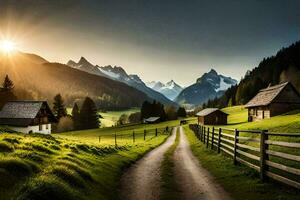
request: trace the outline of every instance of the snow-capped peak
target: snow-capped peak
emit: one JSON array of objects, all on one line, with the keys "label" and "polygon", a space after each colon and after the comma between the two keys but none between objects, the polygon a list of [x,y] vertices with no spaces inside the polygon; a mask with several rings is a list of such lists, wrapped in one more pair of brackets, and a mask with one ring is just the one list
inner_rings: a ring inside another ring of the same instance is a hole
[{"label": "snow-capped peak", "polygon": [[155,81],[147,82],[146,85],[154,90],[163,94],[170,99],[173,100],[176,98],[178,94],[182,91],[182,87],[177,84],[176,84],[174,80],[172,80],[166,83],[165,84],[159,81]]}]

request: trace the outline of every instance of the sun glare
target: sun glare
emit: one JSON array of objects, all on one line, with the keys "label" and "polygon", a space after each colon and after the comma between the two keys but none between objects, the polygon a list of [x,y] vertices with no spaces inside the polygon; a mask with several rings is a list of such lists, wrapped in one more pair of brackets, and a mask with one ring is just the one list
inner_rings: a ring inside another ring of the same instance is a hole
[{"label": "sun glare", "polygon": [[5,40],[1,42],[1,50],[6,53],[10,53],[15,50],[16,46],[14,42],[9,40]]}]

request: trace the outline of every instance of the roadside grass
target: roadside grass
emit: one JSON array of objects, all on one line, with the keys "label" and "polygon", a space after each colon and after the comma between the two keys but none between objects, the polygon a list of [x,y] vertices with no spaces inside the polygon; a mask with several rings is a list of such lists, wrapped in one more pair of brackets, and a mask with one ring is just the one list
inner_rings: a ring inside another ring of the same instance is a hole
[{"label": "roadside grass", "polygon": [[168,150],[164,155],[164,159],[162,163],[160,171],[161,171],[161,186],[160,199],[164,200],[175,199],[180,199],[180,193],[178,190],[178,183],[176,183],[176,181],[174,177],[174,163],[172,158],[175,151],[179,143],[180,139],[180,135],[178,131],[177,130],[175,142],[174,143]]},{"label": "roadside grass", "polygon": [[233,165],[233,160],[222,153],[217,155],[217,152],[206,148],[196,137],[192,131],[185,125],[184,129],[190,143],[193,154],[198,158],[201,163],[201,165],[207,169],[225,189],[226,191],[230,193],[233,199],[249,200],[266,199],[273,199],[277,200],[288,199],[300,199],[300,191],[284,185],[271,181],[267,183],[262,183],[259,178],[259,174],[254,170],[245,166],[241,165]]},{"label": "roadside grass", "polygon": [[[75,133],[66,133],[50,135],[6,133],[0,135],[0,194],[1,200],[16,199],[46,200],[55,199],[59,200],[62,199],[117,199],[118,182],[124,169],[141,157],[146,153],[161,144],[168,136],[168,134],[160,134],[156,137],[152,136],[144,140],[139,138],[134,144],[130,138],[128,142],[120,143],[115,147],[114,142],[102,144],[98,142],[94,142],[94,137],[103,134],[110,134],[116,132],[127,133],[132,128],[136,129],[151,128],[158,126],[170,126],[179,123],[177,121],[153,125],[140,125],[128,127],[110,128],[95,130],[79,131]],[[139,136],[142,133],[137,133],[137,137],[144,138]]]}]

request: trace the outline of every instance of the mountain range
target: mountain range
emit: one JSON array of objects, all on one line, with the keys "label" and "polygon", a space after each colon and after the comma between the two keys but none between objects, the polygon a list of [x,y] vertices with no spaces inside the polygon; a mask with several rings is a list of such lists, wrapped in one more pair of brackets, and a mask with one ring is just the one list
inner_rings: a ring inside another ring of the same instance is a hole
[{"label": "mountain range", "polygon": [[139,107],[146,100],[153,100],[142,92],[121,82],[112,80],[108,78],[74,69],[66,65],[58,63],[52,63],[37,55],[19,52],[17,52],[12,55],[8,56],[4,54],[0,54],[0,81],[7,75],[13,80],[15,86],[14,90],[18,98],[21,99],[38,100],[43,99],[47,100],[51,103],[53,101],[53,97],[59,92],[63,97],[67,106],[72,106],[74,102],[81,101],[87,96],[93,98],[98,106],[103,109],[121,109],[133,107]]},{"label": "mountain range", "polygon": [[181,91],[181,93],[177,96],[175,100],[178,104],[187,106],[188,107],[192,107],[203,104],[204,103],[211,99],[222,96],[227,89],[232,86],[237,84],[237,80],[222,75],[217,73],[214,69],[211,69],[208,73],[204,73],[201,77],[196,80],[196,83],[192,84],[191,86],[187,87]]},{"label": "mountain range", "polygon": [[100,66],[91,64],[88,60],[83,57],[81,57],[79,61],[76,63],[75,61],[71,60],[67,62],[67,65],[73,68],[84,71],[89,73],[108,78],[112,80],[113,80],[124,83],[138,90],[143,92],[151,98],[160,102],[166,105],[175,105],[177,104],[167,98],[161,93],[148,87],[147,86],[140,78],[138,75],[131,75],[127,74],[125,70],[121,67],[117,66],[112,67],[111,65],[104,66]]},{"label": "mountain range", "polygon": [[183,89],[181,86],[176,83],[174,82],[176,81],[171,80],[165,84],[159,81],[155,81],[147,82],[146,85],[150,88],[151,88],[156,91],[159,92],[168,98],[173,101],[179,94]]}]

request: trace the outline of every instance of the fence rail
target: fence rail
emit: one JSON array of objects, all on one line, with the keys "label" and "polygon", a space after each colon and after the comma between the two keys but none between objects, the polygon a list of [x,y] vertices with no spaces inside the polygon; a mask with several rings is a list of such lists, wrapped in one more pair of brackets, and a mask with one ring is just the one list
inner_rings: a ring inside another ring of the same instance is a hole
[{"label": "fence rail", "polygon": [[234,164],[241,163],[259,172],[261,181],[265,181],[270,178],[293,187],[300,189],[300,133],[272,133],[265,130],[260,131],[256,130],[245,130],[222,128],[208,127],[195,124],[190,124],[190,129],[193,130],[197,138],[204,143],[206,147],[217,151],[218,153],[223,152],[232,158]]},{"label": "fence rail", "polygon": [[101,144],[107,143],[114,144],[116,147],[120,144],[129,144],[129,143],[133,144],[139,141],[146,141],[146,140],[154,138],[160,135],[166,135],[170,134],[173,127],[165,127],[163,128],[141,129],[137,130],[133,130],[132,133],[125,133],[127,134],[121,133],[117,133],[98,135],[98,142]]}]

